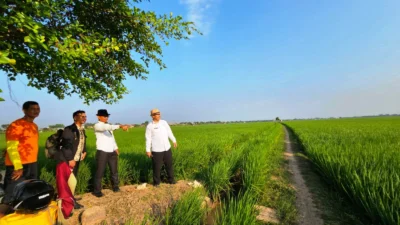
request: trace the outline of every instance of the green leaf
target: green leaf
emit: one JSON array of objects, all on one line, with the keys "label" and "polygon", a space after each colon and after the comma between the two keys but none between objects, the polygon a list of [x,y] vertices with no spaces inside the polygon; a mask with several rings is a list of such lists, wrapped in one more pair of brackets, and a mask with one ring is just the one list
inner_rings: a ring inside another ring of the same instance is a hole
[{"label": "green leaf", "polygon": [[[13,75],[10,80],[22,75],[27,76],[29,86],[39,89],[47,88],[48,92],[62,100],[66,95],[76,94],[88,104],[94,101],[102,101],[109,104],[115,103],[129,92],[123,82],[129,76],[145,80],[152,62],[161,68],[166,68],[162,59],[162,43],[168,44],[171,39],[179,40],[190,38],[190,33],[198,32],[191,22],[184,21],[179,15],[174,17],[172,12],[164,15],[158,15],[154,12],[149,12],[130,5],[129,1],[107,1],[103,0],[93,1],[56,1],[52,0],[38,1],[18,1],[21,7],[0,3],[0,7],[3,12],[0,16],[0,30],[7,31],[8,39],[2,42],[4,48],[13,52],[0,51],[0,70],[6,71]],[[141,55],[145,57],[146,61],[140,60]],[[8,29],[14,26],[18,29]]]},{"label": "green leaf", "polygon": [[25,36],[24,38],[24,42],[29,43],[31,43],[32,42],[30,36]]},{"label": "green leaf", "polygon": [[16,60],[14,59],[9,59],[8,62],[9,64],[14,65],[16,64]]}]

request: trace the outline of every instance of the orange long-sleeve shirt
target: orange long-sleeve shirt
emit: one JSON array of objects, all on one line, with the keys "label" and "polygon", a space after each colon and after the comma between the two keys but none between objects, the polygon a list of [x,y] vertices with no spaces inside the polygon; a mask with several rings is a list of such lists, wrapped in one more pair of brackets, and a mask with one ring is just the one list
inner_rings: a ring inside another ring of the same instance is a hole
[{"label": "orange long-sleeve shirt", "polygon": [[32,122],[29,122],[23,119],[18,119],[9,125],[6,131],[7,150],[5,158],[5,163],[8,167],[13,165],[15,169],[22,169],[22,164],[33,163],[37,161],[38,153],[38,138],[39,140],[38,128],[36,124]]}]

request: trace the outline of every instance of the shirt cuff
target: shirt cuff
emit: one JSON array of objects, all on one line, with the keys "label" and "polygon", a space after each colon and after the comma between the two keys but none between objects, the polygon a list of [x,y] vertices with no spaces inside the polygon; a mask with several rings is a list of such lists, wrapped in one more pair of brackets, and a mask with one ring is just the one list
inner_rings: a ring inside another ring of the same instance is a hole
[{"label": "shirt cuff", "polygon": [[19,141],[7,141],[7,152],[9,156],[9,158],[14,167],[14,170],[18,170],[23,168],[22,163],[18,150]]}]

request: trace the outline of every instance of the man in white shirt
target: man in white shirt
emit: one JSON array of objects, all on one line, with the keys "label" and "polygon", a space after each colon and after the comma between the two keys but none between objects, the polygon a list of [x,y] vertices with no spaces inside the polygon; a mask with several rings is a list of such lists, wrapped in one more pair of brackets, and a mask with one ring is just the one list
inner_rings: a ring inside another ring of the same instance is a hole
[{"label": "man in white shirt", "polygon": [[111,174],[111,180],[114,192],[119,192],[120,190],[118,186],[118,172],[117,168],[118,162],[118,156],[119,154],[118,147],[113,134],[113,130],[121,128],[126,131],[129,127],[126,125],[112,125],[107,123],[110,114],[104,109],[99,109],[97,115],[99,122],[95,124],[94,128],[96,137],[96,171],[94,181],[94,190],[92,194],[97,197],[102,197],[104,194],[101,192],[102,188],[101,184],[105,169],[108,163]]},{"label": "man in white shirt", "polygon": [[153,121],[147,125],[146,130],[145,136],[146,140],[146,153],[149,158],[152,158],[153,166],[153,185],[158,187],[161,181],[160,176],[162,166],[164,163],[167,171],[168,179],[168,183],[172,184],[176,183],[174,178],[171,145],[168,139],[170,139],[173,143],[174,148],[177,148],[177,143],[175,138],[169,125],[165,120],[161,120],[160,112],[158,109],[154,109],[149,112],[153,120]]}]

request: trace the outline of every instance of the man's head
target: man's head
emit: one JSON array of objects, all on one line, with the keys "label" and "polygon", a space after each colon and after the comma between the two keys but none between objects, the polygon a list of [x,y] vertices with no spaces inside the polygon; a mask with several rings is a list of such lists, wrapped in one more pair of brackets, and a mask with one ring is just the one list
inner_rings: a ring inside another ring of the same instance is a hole
[{"label": "man's head", "polygon": [[110,115],[107,111],[106,109],[100,109],[96,115],[97,115],[99,121],[104,122],[104,123],[108,122],[108,119]]},{"label": "man's head", "polygon": [[39,116],[40,112],[40,108],[38,103],[34,101],[28,101],[24,103],[22,109],[23,107],[23,111],[26,117],[33,119]]},{"label": "man's head", "polygon": [[159,121],[161,117],[160,112],[156,107],[154,110],[153,108],[150,112],[151,118],[152,116],[153,121]]},{"label": "man's head", "polygon": [[75,123],[81,125],[85,123],[87,118],[86,115],[85,111],[81,110],[79,110],[73,113],[73,118]]}]

